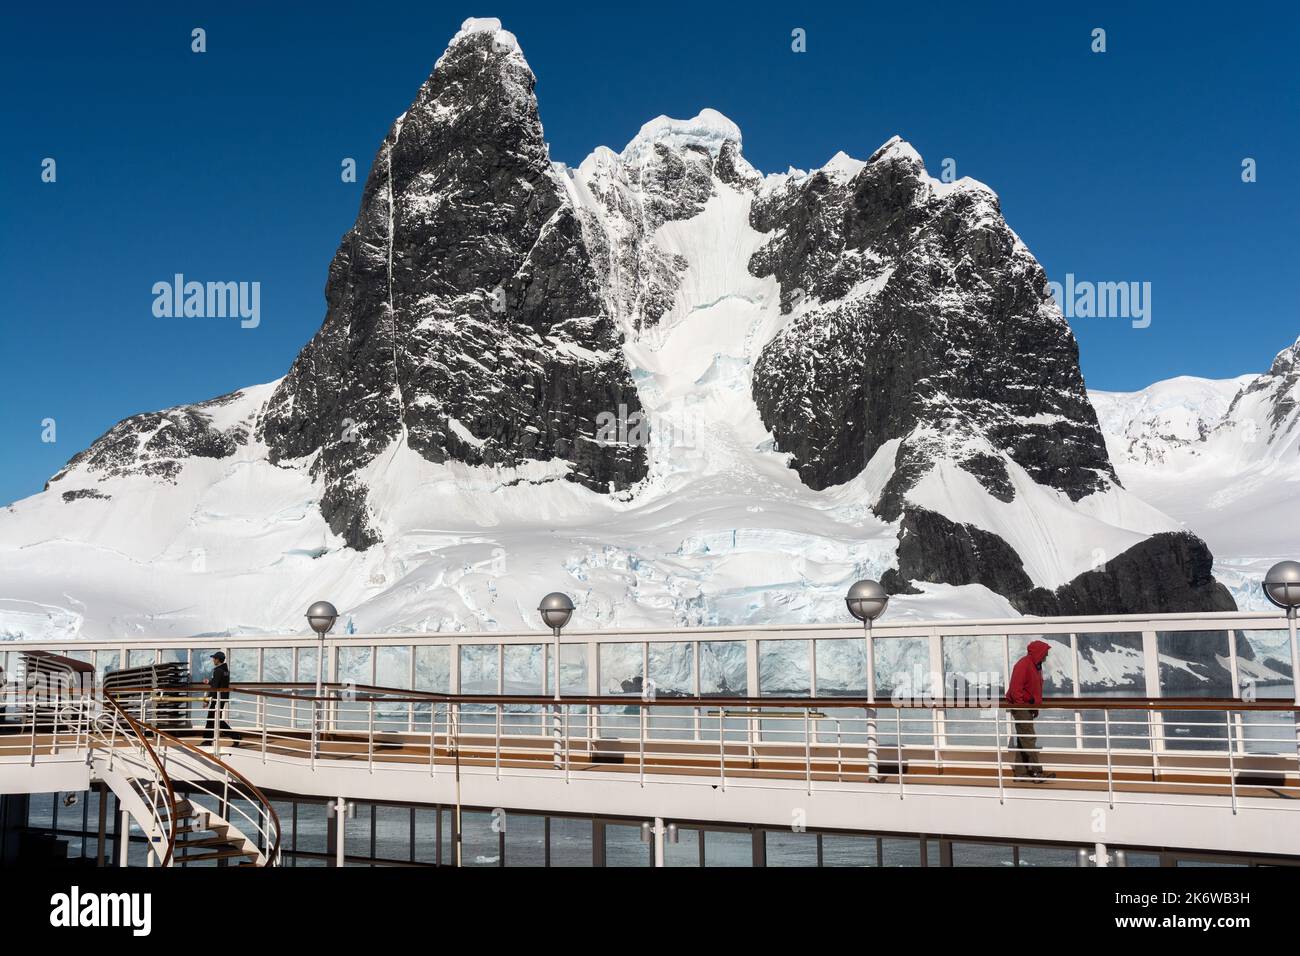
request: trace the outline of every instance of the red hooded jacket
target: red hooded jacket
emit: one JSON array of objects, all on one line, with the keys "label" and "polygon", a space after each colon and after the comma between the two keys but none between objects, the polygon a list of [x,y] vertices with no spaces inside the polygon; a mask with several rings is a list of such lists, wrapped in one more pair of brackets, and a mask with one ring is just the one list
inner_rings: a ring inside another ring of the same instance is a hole
[{"label": "red hooded jacket", "polygon": [[1043,700],[1043,678],[1039,666],[1045,659],[1050,649],[1049,645],[1042,641],[1036,640],[1029,643],[1026,655],[1017,662],[1013,669],[1006,695],[1008,701],[1013,705],[1026,706],[1039,706]]}]

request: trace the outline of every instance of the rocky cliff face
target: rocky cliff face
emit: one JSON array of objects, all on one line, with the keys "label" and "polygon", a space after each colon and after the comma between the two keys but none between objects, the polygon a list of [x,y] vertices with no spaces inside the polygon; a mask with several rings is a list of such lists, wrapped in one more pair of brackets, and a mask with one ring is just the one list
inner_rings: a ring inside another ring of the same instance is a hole
[{"label": "rocky cliff face", "polygon": [[326,319],[269,402],[259,428],[274,461],[318,455],[313,466],[325,483],[321,507],[332,529],[357,549],[375,544],[360,470],[395,441],[402,440],[429,461],[510,466],[526,459],[560,459],[571,464],[567,477],[597,491],[625,488],[645,474],[644,449],[594,439],[598,413],[622,405],[635,411],[639,404],[576,212],[549,161],[534,94],[535,78],[510,35],[495,29],[467,29],[453,42],[407,112],[394,123],[372,166],[356,223],[344,238],[328,273]]},{"label": "rocky cliff face", "polygon": [[860,169],[823,172],[785,186],[755,203],[752,222],[773,237],[750,264],[757,274],[774,274],[781,284],[783,308],[797,311],[794,320],[765,350],[754,372],[754,395],[764,419],[806,483],[817,489],[852,479],[888,440],[899,439],[895,476],[877,507],[883,518],[898,519],[906,492],[938,459],[951,458],[1000,500],[1014,497],[1004,459],[1015,461],[1037,481],[1077,499],[1106,488],[1115,477],[1079,371],[1077,347],[1069,328],[1048,295],[1043,270],[1001,217],[996,195],[969,179],[946,185],[929,178],[917,153],[896,138],[883,146]]},{"label": "rocky cliff face", "polygon": [[[121,422],[56,476],[59,496],[9,520],[16,541],[62,521],[102,554],[121,545],[107,509],[143,502],[157,531],[131,553],[125,574],[182,564],[197,549],[234,577],[222,599],[246,608],[251,627],[271,626],[265,604],[294,606],[324,578],[371,628],[495,627],[531,619],[537,595],[568,583],[588,623],[707,624],[823,619],[843,612],[842,589],[859,576],[882,577],[900,599],[894,606],[983,614],[1209,610],[1231,605],[1209,575],[1207,547],[1120,486],[1080,374],[1076,344],[1035,259],[1003,219],[995,193],[977,181],[937,182],[911,147],[894,137],[864,162],[839,154],[819,170],[763,176],[744,159],[740,129],[711,109],[688,120],[652,119],[621,152],[599,147],[576,169],[551,162],[539,119],[532,72],[513,37],[494,21],[468,20],[377,151],[357,213],[329,268],[324,322],[280,382]],[[1239,401],[1274,408],[1274,432],[1294,421],[1295,356]],[[178,572],[164,601],[183,608],[195,584]]]}]

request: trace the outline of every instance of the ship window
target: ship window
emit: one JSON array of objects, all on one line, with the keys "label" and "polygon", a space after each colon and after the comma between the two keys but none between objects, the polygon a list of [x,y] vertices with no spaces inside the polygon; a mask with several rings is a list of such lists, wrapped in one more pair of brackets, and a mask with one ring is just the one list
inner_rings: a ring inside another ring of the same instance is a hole
[{"label": "ship window", "polygon": [[463,811],[461,816],[462,830],[461,865],[468,867],[501,866],[501,836],[499,826],[494,821],[498,819],[493,813],[478,811]]},{"label": "ship window", "polygon": [[709,830],[703,834],[705,867],[753,867],[754,835],[748,831],[719,831]]},{"label": "ship window", "polygon": [[593,865],[592,830],[592,820],[581,818],[551,817],[549,821],[549,861],[551,867],[589,867]]},{"label": "ship window", "polygon": [[665,866],[672,867],[697,867],[701,865],[701,831],[693,828],[679,827],[678,834],[678,842],[665,842],[664,851]]},{"label": "ship window", "polygon": [[604,865],[608,867],[647,867],[653,865],[653,843],[643,843],[641,837],[641,826],[632,825],[608,823],[604,825],[604,848],[605,856]]},{"label": "ship window", "polygon": [[374,833],[374,858],[387,861],[407,862],[412,859],[411,824],[411,808],[378,804],[375,808]]},{"label": "ship window", "polygon": [[[951,853],[952,867],[963,867],[1009,866],[1013,865],[1014,852],[1012,846],[995,844],[969,843],[955,841],[951,842]],[[933,859],[930,865],[938,865]]]},{"label": "ship window", "polygon": [[764,834],[766,867],[815,867],[819,865],[818,838],[814,833],[790,831],[766,831]]},{"label": "ship window", "polygon": [[1077,849],[1072,847],[1026,846],[1020,846],[1017,851],[1017,865],[1023,867],[1072,867],[1077,866]]},{"label": "ship window", "polygon": [[822,854],[822,867],[873,867],[878,865],[878,839],[873,837],[826,833],[821,836]]},{"label": "ship window", "polygon": [[881,865],[888,867],[919,867],[921,863],[921,841],[916,838],[881,837]]}]

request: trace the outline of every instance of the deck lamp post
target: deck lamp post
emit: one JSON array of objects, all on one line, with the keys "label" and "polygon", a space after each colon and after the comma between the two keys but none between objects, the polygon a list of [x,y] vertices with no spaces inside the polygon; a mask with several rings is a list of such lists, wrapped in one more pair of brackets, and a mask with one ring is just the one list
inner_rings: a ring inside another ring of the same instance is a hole
[{"label": "deck lamp post", "polygon": [[315,696],[320,698],[323,688],[323,673],[324,641],[325,635],[333,628],[338,616],[338,612],[332,604],[326,601],[319,601],[314,603],[309,607],[306,616],[312,629],[318,636],[318,663]]},{"label": "deck lamp post", "polygon": [[319,737],[320,722],[319,717],[319,703],[323,690],[323,663],[325,650],[324,637],[333,627],[339,614],[333,604],[326,601],[317,601],[309,607],[306,616],[309,624],[318,637],[318,655],[316,684],[313,702],[312,743],[312,753],[315,754]]},{"label": "deck lamp post", "polygon": [[575,606],[569,596],[561,592],[552,592],[543,597],[539,605],[539,612],[545,625],[551,628],[554,636],[553,667],[553,697],[554,701],[552,727],[555,769],[563,769],[563,734],[561,708],[561,669],[560,664],[561,632],[571,618]]},{"label": "deck lamp post", "polygon": [[[846,604],[851,615],[863,623],[866,643],[867,661],[867,699],[874,704],[875,698],[875,658],[871,624],[885,612],[890,596],[879,582],[872,580],[859,580],[851,586],[846,596]],[[872,781],[879,781],[877,717],[877,709],[869,706],[866,711],[867,719],[867,743],[869,776]]]},{"label": "deck lamp post", "polygon": [[[1297,610],[1300,606],[1300,561],[1284,561],[1276,564],[1267,572],[1263,584],[1263,588],[1266,598],[1276,606],[1285,610],[1288,622],[1293,676],[1293,697],[1300,705],[1300,658],[1297,654]],[[1300,737],[1300,723],[1297,723],[1297,733]]]}]

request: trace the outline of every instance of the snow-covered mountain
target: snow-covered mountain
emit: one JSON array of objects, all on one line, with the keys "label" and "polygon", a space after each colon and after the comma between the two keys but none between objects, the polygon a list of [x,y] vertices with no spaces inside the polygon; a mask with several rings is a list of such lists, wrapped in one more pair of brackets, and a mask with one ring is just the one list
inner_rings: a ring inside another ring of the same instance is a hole
[{"label": "snow-covered mountain", "polygon": [[0,633],[12,637],[75,634],[98,637],[302,630],[302,609],[321,596],[336,601],[358,631],[535,628],[537,596],[559,588],[574,594],[579,626],[840,621],[848,583],[878,576],[898,595],[891,617],[1230,609],[1204,543],[1120,483],[1079,370],[1076,343],[1033,256],[1002,218],[996,194],[971,178],[941,183],[897,136],[864,161],[838,154],[819,170],[762,175],[743,158],[741,130],[716,111],[650,121],[620,153],[600,147],[575,169],[551,162],[534,98],[535,79],[514,37],[493,20],[467,20],[406,112],[393,123],[370,170],[357,219],[330,265],[324,322],[282,380],[120,422],[49,481],[46,490],[0,513]]},{"label": "snow-covered mountain", "polygon": [[1300,339],[1276,356],[1267,372],[1224,380],[1177,377],[1134,393],[1091,392],[1111,458],[1124,486],[1192,529],[1208,543],[1216,557],[1215,575],[1231,589],[1241,608],[1268,608],[1258,584],[1272,563],[1300,554],[1300,537],[1290,519],[1300,495]]}]

